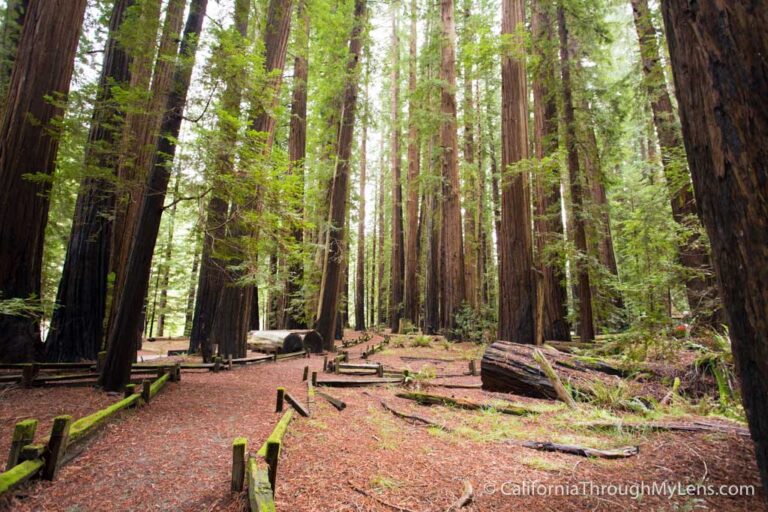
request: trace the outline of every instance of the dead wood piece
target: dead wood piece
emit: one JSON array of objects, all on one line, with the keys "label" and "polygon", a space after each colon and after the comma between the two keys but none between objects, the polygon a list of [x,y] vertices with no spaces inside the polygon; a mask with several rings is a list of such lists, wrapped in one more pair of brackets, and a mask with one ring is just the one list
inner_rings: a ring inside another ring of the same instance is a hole
[{"label": "dead wood piece", "polygon": [[462,384],[442,383],[438,383],[427,381],[423,381],[422,384],[428,387],[440,387],[450,389],[482,389],[482,384]]},{"label": "dead wood piece", "polygon": [[395,409],[386,402],[387,401],[382,400],[380,402],[384,409],[390,412],[394,415],[400,418],[415,421],[424,424],[424,425],[437,427],[447,432],[452,432],[452,429],[442,424],[436,422],[432,420],[419,415],[413,415],[402,412]]},{"label": "dead wood piece", "polygon": [[323,398],[336,408],[337,410],[342,411],[346,408],[347,404],[341,400],[335,398],[325,393],[319,391],[315,391],[317,395]]},{"label": "dead wood piece", "polygon": [[635,446],[626,446],[611,450],[603,450],[586,447],[559,444],[548,442],[526,441],[522,446],[536,450],[550,452],[557,452],[586,457],[591,457],[609,459],[618,459],[631,457],[639,453],[639,447]]},{"label": "dead wood piece", "polygon": [[389,503],[368,492],[352,483],[352,481],[347,481],[352,489],[359,493],[376,501],[381,504],[401,512],[414,512],[414,510],[403,507]]},{"label": "dead wood piece", "polygon": [[729,425],[717,423],[711,423],[699,421],[692,421],[691,423],[679,422],[656,422],[634,423],[598,422],[580,423],[579,426],[594,430],[622,430],[641,433],[646,432],[712,432],[737,435],[746,437],[751,436],[747,428],[735,425]]},{"label": "dead wood piece", "polygon": [[536,411],[513,405],[496,406],[475,402],[469,400],[430,394],[414,392],[396,393],[397,397],[415,401],[422,405],[437,405],[450,406],[463,409],[470,410],[493,409],[503,414],[518,415],[536,414]]},{"label": "dead wood piece", "polygon": [[305,406],[289,393],[285,392],[284,394],[284,398],[301,416],[305,417],[309,417],[310,413],[307,407]]},{"label": "dead wood piece", "polygon": [[369,379],[354,379],[340,380],[330,379],[317,381],[317,386],[336,387],[355,387],[394,384],[402,383],[403,378],[371,378]]},{"label": "dead wood piece", "polygon": [[572,396],[565,388],[558,375],[554,370],[549,362],[546,358],[541,350],[537,349],[533,351],[533,358],[539,365],[541,369],[550,381],[561,401],[567,404],[568,407],[572,409],[576,408],[576,403]]},{"label": "dead wood piece", "polygon": [[473,499],[473,487],[468,480],[464,480],[463,485],[464,485],[463,492],[459,499],[450,506],[445,512],[455,512],[463,508],[471,503]]}]

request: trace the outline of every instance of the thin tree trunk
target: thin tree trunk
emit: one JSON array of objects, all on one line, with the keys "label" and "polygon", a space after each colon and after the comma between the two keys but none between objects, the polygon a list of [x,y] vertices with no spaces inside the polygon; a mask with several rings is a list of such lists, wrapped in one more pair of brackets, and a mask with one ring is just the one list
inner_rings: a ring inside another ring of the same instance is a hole
[{"label": "thin tree trunk", "polygon": [[700,222],[696,210],[696,204],[687,169],[680,170],[676,161],[682,158],[684,148],[679,126],[673,110],[660,58],[656,30],[652,23],[647,0],[631,0],[643,65],[644,83],[651,101],[651,107],[661,149],[663,169],[670,197],[673,219],[688,232],[680,242],[678,250],[679,260],[689,271],[685,281],[689,306],[701,325],[717,329],[720,325],[719,302],[706,240],[702,240],[698,232]]},{"label": "thin tree trunk", "polygon": [[441,307],[442,327],[446,329],[453,329],[455,321],[455,317],[466,298],[460,192],[458,168],[457,112],[455,92],[456,86],[456,62],[455,51],[456,41],[453,0],[441,0],[442,27],[441,56],[441,68],[440,77],[442,82],[441,103],[441,111],[443,118],[441,125],[441,156],[443,185],[442,210],[442,253],[445,261],[441,281],[443,288]]},{"label": "thin tree trunk", "polygon": [[195,242],[194,248],[193,261],[191,271],[191,277],[188,290],[185,311],[185,320],[183,332],[183,336],[190,337],[193,323],[194,310],[200,260],[200,250],[199,243]]},{"label": "thin tree trunk", "polygon": [[[102,345],[106,303],[112,211],[114,207],[114,191],[111,179],[89,176],[82,180],[78,194],[73,222],[50,328],[46,343],[46,358],[50,361],[95,360]],[[130,57],[118,42],[119,31],[128,10],[134,4],[133,0],[119,0],[113,7],[97,98],[84,157],[84,167],[89,174],[109,172],[114,175],[117,170],[117,154],[113,148],[120,135],[124,114],[113,93],[113,87],[125,86],[130,80]]]},{"label": "thin tree trunk", "polygon": [[354,15],[354,23],[349,43],[349,54],[346,68],[347,73],[342,110],[342,119],[337,148],[337,157],[332,189],[328,250],[324,262],[317,329],[322,337],[325,350],[330,351],[334,350],[334,333],[338,311],[344,248],[349,174],[349,163],[351,156],[357,98],[359,62],[362,51],[362,37],[365,19],[365,0],[355,0]]},{"label": "thin tree trunk", "polygon": [[160,312],[157,327],[157,336],[161,338],[165,335],[166,314],[168,303],[168,291],[170,284],[171,263],[173,248],[173,238],[177,205],[176,200],[179,196],[180,174],[177,174],[174,185],[174,189],[172,199],[173,205],[169,213],[168,237],[166,241],[163,264],[161,265],[162,276],[160,284],[160,295],[159,308]]},{"label": "thin tree trunk", "polygon": [[765,1],[736,0],[729,2],[702,0],[695,4],[680,0],[665,0],[661,5],[663,13],[679,107],[681,124],[699,212],[711,240],[713,261],[726,312],[736,365],[740,376],[742,394],[764,489],[768,488],[768,323],[768,263],[766,255],[768,244],[768,133],[768,78],[764,59],[768,52],[768,10]]},{"label": "thin tree trunk", "polygon": [[402,198],[400,141],[400,107],[399,103],[400,81],[400,52],[398,2],[392,2],[392,57],[390,81],[391,92],[390,99],[390,121],[391,125],[390,144],[390,152],[392,175],[392,207],[391,280],[390,327],[393,334],[399,332],[400,321],[403,311],[404,278],[405,268]]},{"label": "thin tree trunk", "polygon": [[107,358],[101,376],[101,383],[107,390],[118,391],[129,381],[135,342],[127,333],[137,332],[141,319],[141,305],[147,289],[151,263],[159,229],[172,163],[174,158],[192,73],[194,59],[207,5],[207,0],[192,0],[183,38],[181,43],[171,88],[162,122],[155,161],[148,178],[147,191],[142,202],[124,275],[131,277],[130,286],[124,286],[118,299],[115,320],[109,335]]},{"label": "thin tree trunk", "polygon": [[[377,270],[378,277],[377,298],[377,322],[380,326],[386,324],[387,315],[386,312],[386,291],[384,283],[385,268],[384,253],[384,236],[385,231],[384,208],[384,195],[382,192],[384,189],[384,178],[383,171],[380,175],[378,190],[378,230],[378,247]],[[382,156],[382,161],[379,168],[383,170],[383,153]]]},{"label": "thin tree trunk", "polygon": [[[510,166],[528,157],[526,72],[524,56],[502,55],[502,138],[501,227],[499,245],[499,339],[523,343],[534,343],[534,317],[535,291],[532,273],[533,268],[532,239],[530,217],[530,194],[527,170],[509,171]],[[524,22],[524,0],[504,0],[502,4],[502,34],[514,34]]]},{"label": "thin tree trunk", "polygon": [[369,87],[368,88],[369,67],[366,63],[364,110],[362,118],[362,126],[360,143],[359,170],[359,199],[357,245],[355,299],[355,331],[364,331],[366,323],[365,318],[365,242],[366,194],[367,154],[367,142]]},{"label": "thin tree trunk", "polygon": [[405,254],[404,300],[403,317],[414,324],[417,324],[419,302],[418,263],[419,254],[418,249],[419,234],[416,228],[419,215],[419,184],[420,162],[419,131],[416,122],[416,100],[415,96],[417,84],[417,0],[411,0],[410,7],[409,67],[408,89],[409,93],[408,108],[408,137],[407,158],[408,166],[406,191]]},{"label": "thin tree trunk", "polygon": [[582,342],[594,340],[594,330],[589,271],[586,259],[587,255],[587,244],[585,230],[585,222],[582,195],[581,175],[579,167],[579,161],[576,143],[576,131],[572,89],[568,34],[565,10],[561,2],[558,6],[558,15],[561,63],[561,75],[563,94],[563,104],[565,129],[564,134],[564,143],[567,150],[567,159],[569,174],[571,198],[573,212],[572,219],[572,229],[576,254],[574,265],[577,278],[577,291],[579,319],[578,323],[580,336]]},{"label": "thin tree trunk", "polygon": [[[553,165],[554,170],[544,173],[548,166],[536,173],[535,188],[535,220],[537,264],[541,274],[541,287],[538,291],[543,294],[543,324],[541,329],[545,340],[570,340],[570,327],[567,320],[567,296],[564,260],[550,256],[547,246],[563,241],[563,233],[559,165]],[[534,109],[534,131],[537,159],[555,158],[558,147],[558,124],[557,101],[555,90],[556,78],[556,54],[548,49],[554,37],[553,22],[551,14],[541,0],[535,0],[533,4],[532,29],[534,40],[534,47],[538,60],[538,67],[534,73],[533,87]]]},{"label": "thin tree trunk", "polygon": [[[50,102],[49,96],[68,95],[77,46],[86,4],[86,0],[72,0],[64,11],[49,2],[33,2],[29,7],[27,22],[22,29],[0,129],[0,295],[3,300],[16,299],[38,301],[40,297],[44,238],[50,200],[50,180],[28,180],[25,175],[41,173],[48,177],[53,173],[58,149],[57,129],[50,124],[63,114],[62,102]],[[33,359],[33,352],[41,349],[40,331],[37,315],[7,315],[0,315],[0,361],[5,362],[27,361]]]}]

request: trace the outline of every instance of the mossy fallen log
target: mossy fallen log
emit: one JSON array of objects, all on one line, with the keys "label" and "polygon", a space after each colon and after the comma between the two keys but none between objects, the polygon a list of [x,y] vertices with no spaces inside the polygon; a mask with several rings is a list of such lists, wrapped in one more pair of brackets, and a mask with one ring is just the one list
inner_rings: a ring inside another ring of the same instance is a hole
[{"label": "mossy fallen log", "polygon": [[268,465],[255,457],[249,457],[247,466],[248,484],[248,493],[249,507],[252,512],[277,512],[271,485],[269,480]]},{"label": "mossy fallen log", "polygon": [[16,465],[8,471],[0,474],[0,496],[12,489],[20,485],[39,473],[42,469],[44,465],[44,461],[39,458],[34,460],[28,460]]},{"label": "mossy fallen log", "polygon": [[522,444],[525,447],[540,451],[552,452],[556,452],[586,457],[609,459],[619,459],[631,457],[639,453],[639,448],[636,446],[627,446],[610,450],[606,450],[570,445],[566,445],[548,442],[541,442],[529,441]]},{"label": "mossy fallen log", "polygon": [[469,410],[488,410],[492,409],[504,414],[519,415],[537,414],[537,412],[526,408],[510,404],[504,405],[493,405],[475,402],[469,400],[437,395],[415,392],[396,393],[397,397],[415,401],[421,405],[439,405],[459,408]]},{"label": "mossy fallen log", "polygon": [[153,382],[150,388],[150,399],[157,395],[162,388],[163,388],[170,378],[171,373],[165,373]]}]

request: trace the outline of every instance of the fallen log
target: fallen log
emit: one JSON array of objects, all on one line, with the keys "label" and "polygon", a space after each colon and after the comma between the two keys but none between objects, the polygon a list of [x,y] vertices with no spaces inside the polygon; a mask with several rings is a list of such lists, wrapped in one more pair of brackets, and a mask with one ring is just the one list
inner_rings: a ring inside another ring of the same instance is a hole
[{"label": "fallen log", "polygon": [[317,395],[323,398],[336,408],[337,410],[342,411],[347,407],[346,403],[341,400],[335,398],[323,392],[317,391],[316,392]]},{"label": "fallen log", "polygon": [[260,461],[255,457],[249,457],[247,468],[248,491],[249,507],[252,512],[276,512],[276,506],[272,489],[269,478],[269,468],[265,463]]},{"label": "fallen log", "polygon": [[511,404],[500,406],[496,406],[475,402],[469,400],[437,395],[432,395],[424,393],[411,392],[405,393],[396,393],[397,397],[415,401],[421,405],[438,405],[449,406],[469,410],[482,410],[493,409],[503,414],[518,415],[536,414],[536,411],[517,406]]},{"label": "fallen log", "polygon": [[323,353],[323,337],[317,330],[313,330],[306,333],[303,337],[303,342],[305,349],[307,349],[312,353]]},{"label": "fallen log", "polygon": [[483,384],[462,384],[442,383],[438,383],[427,381],[423,381],[422,385],[429,387],[440,387],[450,389],[481,389]]},{"label": "fallen log", "polygon": [[606,422],[597,422],[579,423],[576,425],[594,430],[614,430],[640,433],[649,432],[697,432],[720,433],[737,435],[749,438],[750,434],[748,428],[735,425],[730,425],[719,423],[710,423],[698,421],[693,421],[689,423],[683,422],[656,422],[634,423]]},{"label": "fallen log", "polygon": [[303,336],[307,331],[269,330],[270,331],[249,331],[247,341],[248,345],[251,350],[270,352],[286,353],[302,351],[304,350]]},{"label": "fallen log", "polygon": [[394,384],[398,384],[402,382],[403,378],[388,378],[355,379],[349,379],[345,380],[339,379],[333,379],[317,380],[317,386],[336,387],[355,387]]},{"label": "fallen log", "polygon": [[540,451],[565,453],[585,457],[590,457],[608,459],[618,459],[631,457],[639,453],[639,448],[636,446],[627,446],[611,450],[605,450],[569,445],[558,444],[549,442],[542,442],[528,441],[521,444],[525,447]]},{"label": "fallen log", "polygon": [[427,426],[433,426],[441,429],[447,432],[451,432],[453,430],[448,427],[444,425],[438,423],[432,420],[419,415],[413,415],[402,412],[395,409],[386,402],[387,401],[382,400],[380,402],[383,408],[391,413],[397,417],[404,419],[415,421],[423,424]]}]

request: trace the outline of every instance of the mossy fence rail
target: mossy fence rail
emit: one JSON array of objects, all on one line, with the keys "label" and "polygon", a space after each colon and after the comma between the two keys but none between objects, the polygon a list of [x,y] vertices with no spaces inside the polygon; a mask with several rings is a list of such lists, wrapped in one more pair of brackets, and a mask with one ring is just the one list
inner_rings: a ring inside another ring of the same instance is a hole
[{"label": "mossy fence rail", "polygon": [[166,370],[154,381],[144,380],[141,391],[137,392],[135,384],[129,384],[125,389],[125,398],[107,407],[72,422],[72,417],[68,415],[59,416],[54,419],[51,434],[35,443],[34,439],[38,423],[37,419],[27,419],[16,424],[6,466],[6,471],[0,475],[0,496],[17,487],[34,477],[50,480],[55,479],[60,467],[80,453],[77,447],[111,418],[124,409],[148,404],[163,388],[167,382],[180,380],[180,372],[178,366]]}]

